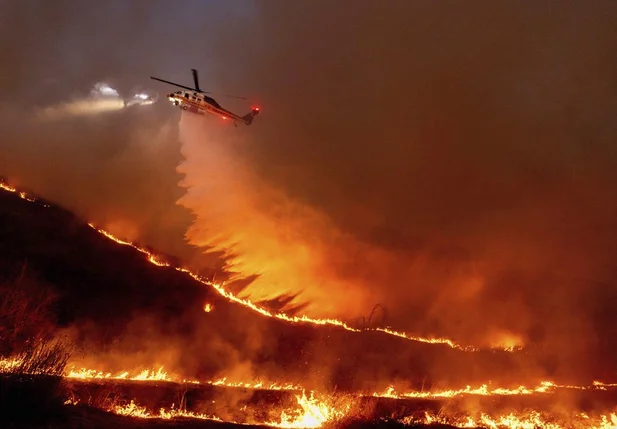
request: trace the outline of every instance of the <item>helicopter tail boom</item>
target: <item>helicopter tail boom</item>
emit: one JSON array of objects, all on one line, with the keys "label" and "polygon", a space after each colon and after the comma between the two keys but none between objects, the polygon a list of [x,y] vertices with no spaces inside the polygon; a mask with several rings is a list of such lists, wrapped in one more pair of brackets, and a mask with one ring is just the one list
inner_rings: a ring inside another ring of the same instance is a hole
[{"label": "helicopter tail boom", "polygon": [[251,112],[243,116],[242,119],[245,123],[247,125],[251,125],[252,122],[254,118],[259,112],[259,108],[253,108]]}]

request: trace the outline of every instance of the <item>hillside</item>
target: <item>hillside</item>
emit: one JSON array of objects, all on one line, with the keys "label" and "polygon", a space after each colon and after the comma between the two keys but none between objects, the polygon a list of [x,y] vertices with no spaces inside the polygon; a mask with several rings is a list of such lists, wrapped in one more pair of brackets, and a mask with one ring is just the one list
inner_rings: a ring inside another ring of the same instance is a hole
[{"label": "hillside", "polygon": [[[575,414],[578,420],[590,413],[602,423],[615,402],[614,383],[593,383],[581,368],[572,370],[584,381],[578,385],[542,381],[555,375],[530,351],[467,350],[451,344],[430,344],[374,330],[361,330],[351,326],[289,319],[294,315],[272,317],[273,312],[244,302],[201,277],[184,271],[175,259],[110,236],[51,202],[4,186],[0,191],[0,274],[3,284],[15,284],[31,295],[47,289],[53,293],[51,321],[55,332],[76,347],[62,382],[71,404],[60,418],[80,427],[209,427],[222,421],[288,427],[319,427],[335,415],[346,416],[344,426],[392,426],[436,422],[469,426],[469,410],[474,409],[476,426],[492,427],[498,420],[477,414],[482,410],[491,410],[499,415],[515,412],[518,420],[503,424],[513,427],[539,421],[533,410],[552,413],[556,405],[566,403],[585,414]],[[3,375],[7,398],[17,398],[9,386],[30,386],[27,378],[16,383]],[[317,402],[303,395],[311,389],[320,393]],[[157,373],[141,370],[165,367]],[[558,417],[548,414],[546,422]],[[289,410],[296,414],[288,421]],[[178,400],[184,411],[177,411]]]},{"label": "hillside", "polygon": [[[114,242],[69,212],[43,199],[32,201],[20,197],[19,193],[0,192],[0,252],[5,274],[25,268],[41,281],[51,285],[59,295],[56,310],[58,326],[69,329],[74,340],[90,355],[99,356],[87,362],[105,365],[102,369],[113,371],[157,364],[172,365],[185,376],[206,379],[225,375],[297,382],[313,387],[347,389],[381,389],[394,379],[430,384],[435,371],[450,367],[456,362],[457,371],[439,371],[439,382],[459,384],[500,372],[504,365],[516,368],[516,354],[492,351],[468,353],[448,347],[411,341],[377,332],[353,332],[334,326],[287,322],[271,318],[221,296],[215,289],[172,267],[158,266],[150,262],[145,255],[132,247]],[[157,259],[177,264],[173,258],[157,255]],[[203,312],[206,302],[215,310]]]}]

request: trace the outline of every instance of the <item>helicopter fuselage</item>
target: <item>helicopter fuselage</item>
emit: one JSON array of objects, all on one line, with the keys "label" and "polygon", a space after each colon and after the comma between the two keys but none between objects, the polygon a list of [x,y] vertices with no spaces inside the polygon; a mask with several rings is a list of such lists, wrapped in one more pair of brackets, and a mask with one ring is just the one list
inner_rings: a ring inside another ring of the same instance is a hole
[{"label": "helicopter fuselage", "polygon": [[177,91],[167,95],[168,99],[176,106],[185,111],[202,115],[206,114],[210,114],[221,117],[223,119],[229,119],[243,121],[243,118],[221,107],[217,104],[212,104],[212,102],[216,103],[213,99],[207,98],[197,92],[187,91]]}]

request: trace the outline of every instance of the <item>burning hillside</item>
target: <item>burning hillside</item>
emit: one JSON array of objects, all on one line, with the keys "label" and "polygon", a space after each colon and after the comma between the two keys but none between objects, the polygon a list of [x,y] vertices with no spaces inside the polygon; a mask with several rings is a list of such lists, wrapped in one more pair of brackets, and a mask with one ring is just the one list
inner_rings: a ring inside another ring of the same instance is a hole
[{"label": "burning hillside", "polygon": [[[73,355],[63,375],[72,392],[66,403],[96,405],[114,413],[135,418],[175,419],[182,418],[284,427],[317,427],[326,423],[351,418],[376,422],[385,419],[400,425],[437,422],[456,426],[561,427],[571,424],[582,427],[612,427],[617,421],[612,411],[617,401],[613,383],[593,379],[594,374],[576,374],[587,383],[546,381],[545,371],[529,351],[482,350],[445,339],[422,338],[384,328],[363,329],[342,321],[316,319],[281,313],[242,299],[221,285],[181,267],[177,261],[112,235],[43,200],[3,183],[0,195],[3,266],[20,267],[22,279],[27,275],[51,286],[57,296],[57,334],[66,336],[82,350]],[[2,372],[9,374],[24,366],[19,355],[2,360]],[[92,401],[92,397],[106,397],[106,401]],[[447,367],[455,367],[457,371],[441,371]]]},{"label": "burning hillside", "polygon": [[[300,379],[307,387],[381,388],[384,379],[390,379],[388,367],[394,367],[391,357],[380,353],[379,349],[387,347],[398,355],[402,367],[415,368],[399,378],[410,380],[417,376],[419,368],[428,369],[434,360],[456,361],[471,367],[491,356],[492,360],[496,352],[476,350],[473,346],[457,344],[447,339],[423,338],[383,328],[365,330],[337,320],[322,320],[278,313],[237,297],[222,285],[211,282],[178,266],[176,261],[128,243],[81,221],[57,207],[30,197],[20,198],[18,193],[5,192],[0,196],[5,202],[6,236],[4,254],[5,265],[21,266],[27,260],[27,267],[49,283],[56,285],[61,296],[57,314],[60,326],[80,344],[97,352],[92,367],[103,363],[107,370],[116,371],[145,365],[179,369],[188,377],[211,379],[236,373],[240,382],[256,377],[279,381],[279,368],[285,368],[289,383]],[[351,361],[342,361],[338,358],[341,348],[364,350]],[[511,361],[517,358],[510,353],[498,351],[496,360]],[[215,310],[204,312],[206,303]],[[313,374],[308,381],[305,375],[308,370]]]}]

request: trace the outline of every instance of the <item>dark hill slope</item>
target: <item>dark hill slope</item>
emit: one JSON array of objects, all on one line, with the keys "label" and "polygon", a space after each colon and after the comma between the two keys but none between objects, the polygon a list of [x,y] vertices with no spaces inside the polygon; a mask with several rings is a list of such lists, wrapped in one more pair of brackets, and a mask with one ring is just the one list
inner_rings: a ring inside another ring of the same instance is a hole
[{"label": "dark hill slope", "polygon": [[[268,317],[221,297],[215,290],[172,268],[153,265],[137,250],[110,240],[67,211],[43,200],[32,202],[20,198],[19,194],[0,190],[0,267],[5,278],[27,266],[27,270],[43,282],[52,285],[59,295],[56,315],[59,326],[72,328],[75,340],[96,358],[87,361],[104,364],[110,370],[130,369],[136,366],[159,363],[188,377],[208,378],[227,375],[241,379],[260,378],[298,382],[308,387],[348,389],[382,389],[394,381],[402,380],[426,387],[437,381],[441,385],[482,382],[488,379],[521,382],[520,371],[530,371],[529,363],[524,355],[499,352],[466,353],[445,346],[418,343],[375,332],[353,333],[337,327],[306,324],[292,324]],[[213,303],[214,311],[205,314],[203,307],[205,302]]]},{"label": "dark hill slope", "polygon": [[43,201],[29,202],[12,193],[0,192],[0,253],[5,273],[10,272],[9,267],[26,268],[43,281],[52,284],[61,297],[58,307],[58,323],[63,326],[89,320],[101,325],[102,332],[113,333],[128,323],[135,313],[144,311],[153,312],[166,319],[191,311],[191,306],[186,303],[203,303],[211,292],[196,282],[171,270],[157,270],[132,248],[115,244],[67,211]]}]

